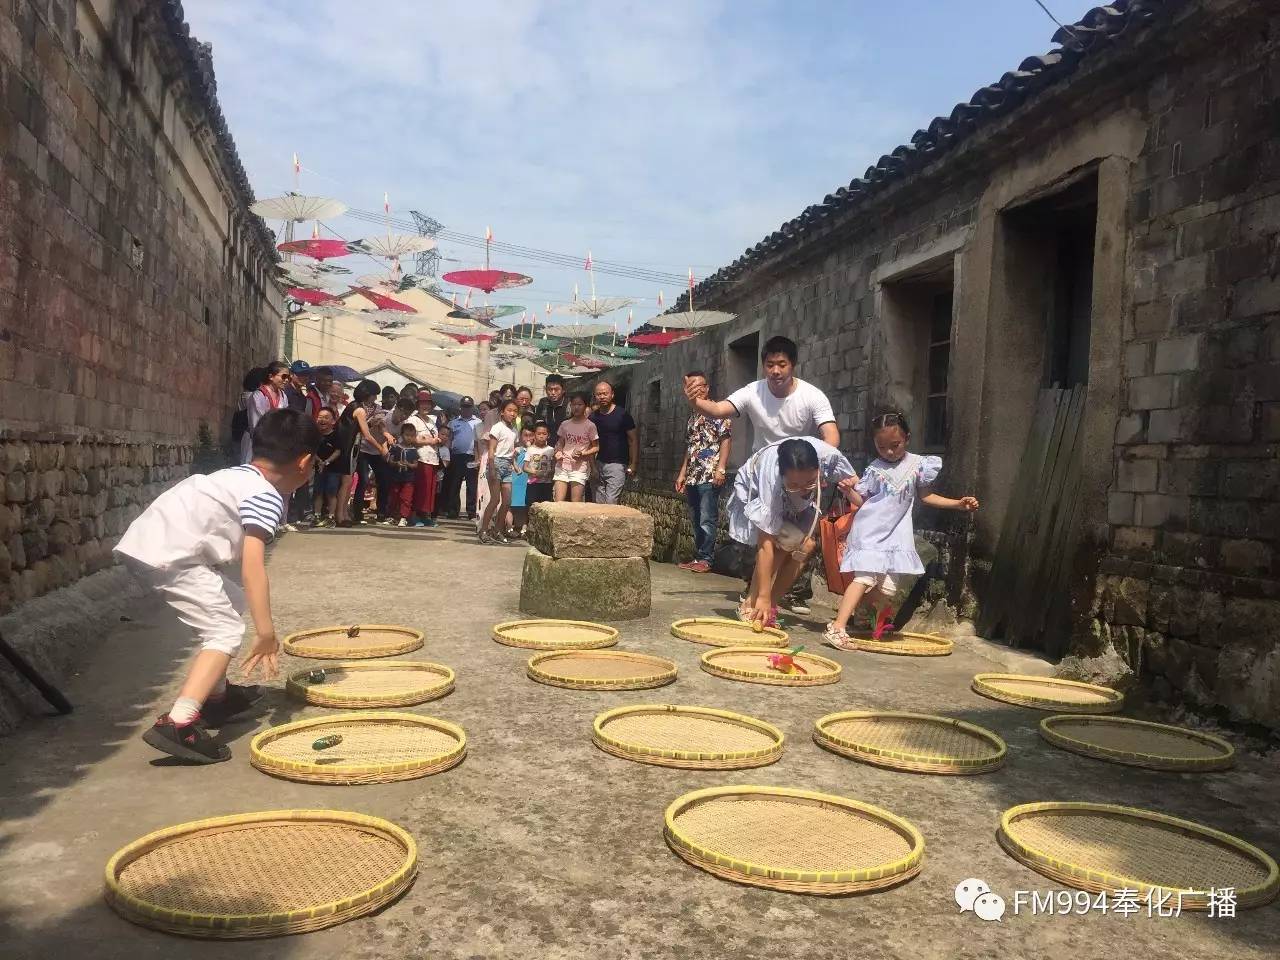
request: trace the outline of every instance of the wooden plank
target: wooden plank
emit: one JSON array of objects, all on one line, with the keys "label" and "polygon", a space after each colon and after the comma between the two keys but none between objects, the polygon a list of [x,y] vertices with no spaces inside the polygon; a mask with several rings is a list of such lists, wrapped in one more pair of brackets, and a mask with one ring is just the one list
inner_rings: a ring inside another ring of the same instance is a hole
[{"label": "wooden plank", "polygon": [[1087,404],[1087,386],[1076,387],[1079,396],[1074,399],[1072,410],[1073,421],[1069,426],[1071,438],[1063,490],[1046,549],[1047,564],[1038,586],[1045,599],[1036,631],[1037,645],[1052,655],[1062,655],[1070,638],[1072,612],[1070,608],[1072,566],[1079,539],[1079,522],[1082,504],[1079,488],[1083,456],[1081,432],[1084,410]]},{"label": "wooden plank", "polygon": [[1039,485],[1058,401],[1058,390],[1042,390],[1037,397],[1036,406],[1025,441],[1026,451],[1022,460],[1024,468],[1013,488],[998,540],[977,626],[980,635],[989,637],[998,632],[1003,625],[1011,604],[1016,599],[1009,588],[1016,570],[1014,553],[1024,524],[1029,502]]},{"label": "wooden plank", "polygon": [[1016,631],[1011,631],[1011,642],[1016,646],[1041,646],[1049,608],[1053,605],[1053,587],[1062,566],[1060,549],[1066,518],[1079,493],[1067,483],[1075,468],[1077,444],[1085,394],[1083,385],[1071,389],[1068,402],[1061,407],[1056,431],[1058,444],[1038,509],[1035,530],[1028,545],[1029,556],[1023,568],[1025,575],[1020,596],[1026,598],[1016,612]]}]

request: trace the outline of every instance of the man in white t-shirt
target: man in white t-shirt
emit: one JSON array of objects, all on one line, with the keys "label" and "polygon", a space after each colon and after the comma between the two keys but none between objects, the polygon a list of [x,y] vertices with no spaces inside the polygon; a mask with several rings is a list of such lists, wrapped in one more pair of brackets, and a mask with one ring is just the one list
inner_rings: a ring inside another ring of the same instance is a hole
[{"label": "man in white t-shirt", "polygon": [[[794,376],[798,353],[796,343],[784,336],[774,336],[765,342],[760,354],[766,377],[737,389],[725,400],[716,401],[702,395],[699,381],[686,382],[685,391],[690,404],[696,411],[713,418],[732,418],[746,416],[753,428],[753,452],[776,442],[797,436],[815,436],[834,447],[839,448],[839,432],[829,399],[820,389]],[[784,608],[801,615],[809,613],[807,601],[812,595],[810,567],[798,577],[784,601]]]}]

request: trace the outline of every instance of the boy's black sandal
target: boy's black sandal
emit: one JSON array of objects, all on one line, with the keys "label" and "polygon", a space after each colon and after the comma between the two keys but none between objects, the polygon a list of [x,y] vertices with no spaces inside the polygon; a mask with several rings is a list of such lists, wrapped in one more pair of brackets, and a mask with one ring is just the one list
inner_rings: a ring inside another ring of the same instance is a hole
[{"label": "boy's black sandal", "polygon": [[173,757],[197,764],[212,764],[230,759],[231,751],[227,746],[217,743],[209,734],[199,719],[190,724],[177,726],[167,714],[160,717],[150,729],[144,733],[142,739],[151,746]]}]

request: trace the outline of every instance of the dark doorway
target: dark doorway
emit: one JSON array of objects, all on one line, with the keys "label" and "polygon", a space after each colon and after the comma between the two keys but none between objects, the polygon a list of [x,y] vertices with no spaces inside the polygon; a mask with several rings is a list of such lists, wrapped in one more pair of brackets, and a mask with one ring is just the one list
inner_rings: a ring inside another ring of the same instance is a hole
[{"label": "dark doorway", "polygon": [[[745,385],[759,379],[759,361],[760,333],[754,332],[729,343],[726,361],[726,383],[722,385],[721,395],[726,396]],[[733,439],[730,456],[730,469],[739,468],[751,456],[754,440],[753,430],[748,417],[738,417],[733,424]]]}]

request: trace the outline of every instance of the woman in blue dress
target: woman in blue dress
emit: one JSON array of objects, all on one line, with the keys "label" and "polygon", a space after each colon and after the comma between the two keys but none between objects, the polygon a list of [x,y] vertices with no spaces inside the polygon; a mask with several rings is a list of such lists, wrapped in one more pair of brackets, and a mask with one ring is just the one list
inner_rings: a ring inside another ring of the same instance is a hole
[{"label": "woman in blue dress", "polygon": [[729,532],[734,541],[756,547],[756,564],[749,592],[738,612],[739,619],[775,627],[779,601],[793,583],[816,546],[816,530],[822,485],[837,484],[847,495],[858,478],[852,466],[839,450],[820,440],[802,436],[777,442],[758,450],[737,473],[733,494],[727,505]]}]

